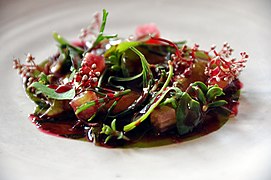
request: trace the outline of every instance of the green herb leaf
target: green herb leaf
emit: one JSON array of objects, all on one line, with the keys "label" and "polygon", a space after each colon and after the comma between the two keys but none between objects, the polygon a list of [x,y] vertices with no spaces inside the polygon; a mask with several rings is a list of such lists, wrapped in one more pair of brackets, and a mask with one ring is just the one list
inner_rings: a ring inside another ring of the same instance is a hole
[{"label": "green herb leaf", "polygon": [[43,84],[48,84],[49,83],[47,75],[42,72],[39,74],[39,82]]},{"label": "green herb leaf", "polygon": [[184,41],[172,42],[175,44],[180,48],[188,42],[185,40]]},{"label": "green herb leaf", "polygon": [[228,102],[224,100],[219,100],[208,104],[208,106],[209,108],[223,106],[227,104]]},{"label": "green herb leaf", "polygon": [[128,42],[130,41],[126,41],[124,42],[123,42],[119,44],[118,45],[116,49],[117,52],[122,53],[129,49],[129,48],[138,46],[138,45],[142,44],[142,42],[136,41],[132,41]]},{"label": "green herb leaf", "polygon": [[66,100],[73,99],[75,95],[75,90],[73,87],[72,89],[68,91],[63,93],[59,93],[55,92],[55,90],[50,88],[45,85],[42,84],[38,82],[36,82],[32,83],[29,87],[33,87],[35,88],[43,94],[49,98],[53,99],[62,100]]},{"label": "green herb leaf", "polygon": [[104,35],[104,31],[107,20],[107,17],[109,13],[104,9],[103,8],[103,13],[102,22],[99,32],[99,33],[96,39],[93,43],[91,47],[85,51],[85,53],[89,52],[95,47],[102,41],[105,39],[116,38],[117,36],[117,34],[111,35]]},{"label": "green herb leaf", "polygon": [[70,43],[64,38],[56,32],[53,32],[53,38],[62,46],[67,46],[71,47],[76,50],[79,54],[82,54],[84,52],[83,49],[80,48],[75,46]]},{"label": "green herb leaf", "polygon": [[215,85],[208,89],[208,92],[206,94],[207,100],[210,102],[215,100],[216,98],[217,97],[223,95],[224,95],[224,94],[223,90],[219,87]]},{"label": "green herb leaf", "polygon": [[37,109],[43,109],[41,110],[47,109],[49,108],[49,104],[46,103],[46,101],[40,98],[39,98],[28,89],[30,88],[25,88],[25,91],[29,98],[38,106]]},{"label": "green herb leaf", "polygon": [[197,81],[193,83],[193,86],[197,86],[201,89],[204,94],[206,94],[208,90],[208,88],[204,83],[200,81]]},{"label": "green herb leaf", "polygon": [[111,128],[109,125],[103,124],[102,130],[101,130],[100,134],[104,134],[108,136],[106,138],[104,142],[105,143],[107,143],[112,137],[116,137],[118,139],[122,139],[127,141],[131,140],[127,137],[126,137],[122,131],[118,131],[116,128],[116,119],[114,119],[111,123]]},{"label": "green herb leaf", "polygon": [[177,129],[179,134],[182,135],[192,131],[201,121],[201,110],[200,103],[192,99],[189,94],[185,92],[181,97],[178,103],[178,106],[176,110]]},{"label": "green herb leaf", "polygon": [[[169,91],[173,90],[177,93],[175,94],[180,94],[182,93],[180,89],[176,87],[171,87],[167,89],[166,89],[173,75],[173,66],[170,61],[169,64],[169,70],[167,79],[163,86],[157,93],[154,98],[153,97],[149,104],[148,104],[144,107],[148,107],[148,109],[146,113],[134,121],[124,126],[123,130],[126,132],[133,130],[135,127],[141,123],[146,120],[151,113],[161,102],[165,96]],[[139,52],[140,57],[145,59],[146,60],[144,57],[144,55]],[[136,48],[131,48],[132,50],[134,49],[136,53],[138,53]],[[144,77],[143,78],[144,80]]]},{"label": "green herb leaf", "polygon": [[193,94],[193,97],[198,100],[203,104],[206,104],[206,100],[205,95],[201,89],[197,86],[192,85],[191,88],[191,89],[190,93]]},{"label": "green herb leaf", "polygon": [[111,127],[113,131],[116,131],[116,119],[114,119],[111,123]]},{"label": "green herb leaf", "polygon": [[145,88],[152,84],[153,79],[153,75],[151,69],[150,71],[150,66],[145,57],[141,52],[134,47],[133,46],[129,48],[136,53],[140,58],[142,66],[143,80],[143,88]]}]

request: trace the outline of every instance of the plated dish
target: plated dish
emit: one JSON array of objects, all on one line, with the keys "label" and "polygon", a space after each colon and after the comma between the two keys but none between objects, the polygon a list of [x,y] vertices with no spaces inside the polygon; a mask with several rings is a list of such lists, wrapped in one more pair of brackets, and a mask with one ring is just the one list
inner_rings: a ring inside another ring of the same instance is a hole
[{"label": "plated dish", "polygon": [[[174,0],[170,2],[162,0],[150,1],[125,1],[121,0],[113,1],[69,1],[59,0],[35,1],[23,0],[21,1],[3,1],[0,6],[1,12],[0,41],[2,45],[0,49],[1,114],[0,139],[0,179],[10,180],[51,179],[59,180],[82,179],[123,179],[127,180],[143,179],[177,179],[196,180],[200,179],[221,180],[235,179],[242,180],[270,180],[271,146],[270,142],[271,132],[270,115],[271,99],[270,76],[269,45],[270,33],[269,2],[265,1],[184,1]],[[28,120],[28,115],[33,112],[35,105],[25,94],[20,77],[12,67],[12,59],[18,56],[23,64],[29,51],[35,57],[38,64],[58,51],[57,43],[52,36],[52,31],[56,31],[71,42],[77,38],[81,28],[90,23],[92,13],[100,11],[105,8],[110,12],[104,34],[112,34],[116,33],[125,38],[134,33],[137,25],[155,22],[161,33],[161,37],[172,41],[187,40],[188,47],[193,47],[194,43],[200,43],[200,49],[208,50],[214,42],[219,50],[222,46],[224,41],[228,41],[234,49],[233,56],[238,58],[241,51],[246,50],[250,56],[246,67],[239,77],[243,84],[239,100],[238,115],[232,118],[218,130],[204,136],[180,143],[148,148],[142,148],[139,140],[135,148],[102,148],[88,142],[55,137],[38,131],[36,127]]]},{"label": "plated dish", "polygon": [[78,40],[70,42],[57,33],[52,34],[54,38],[58,43],[59,51],[49,57],[40,64],[36,64],[34,56],[29,53],[26,58],[26,63],[21,63],[20,59],[14,59],[14,68],[18,70],[22,77],[26,93],[37,106],[34,112],[30,117],[33,123],[42,131],[54,135],[76,139],[85,139],[95,142],[95,144],[110,147],[129,146],[141,141],[152,146],[180,142],[207,134],[218,129],[231,117],[237,114],[239,96],[242,85],[238,78],[249,56],[243,51],[238,59],[230,57],[233,49],[225,42],[220,50],[214,46],[207,50],[201,50],[198,44],[188,48],[184,40],[171,41],[161,36],[158,28],[153,24],[138,26],[134,35],[127,38],[122,38],[117,35],[105,35],[104,31],[107,20],[108,12],[104,9],[102,15],[96,14],[91,25],[81,30],[81,34]]}]

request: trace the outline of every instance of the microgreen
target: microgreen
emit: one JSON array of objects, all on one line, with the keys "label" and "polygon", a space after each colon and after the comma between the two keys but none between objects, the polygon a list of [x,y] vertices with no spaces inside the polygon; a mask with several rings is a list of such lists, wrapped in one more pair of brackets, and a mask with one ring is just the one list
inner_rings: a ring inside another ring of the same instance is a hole
[{"label": "microgreen", "polygon": [[116,38],[117,36],[117,34],[111,35],[104,35],[104,31],[107,20],[107,17],[109,13],[104,9],[103,8],[103,12],[102,23],[100,29],[100,30],[97,37],[95,41],[93,42],[91,47],[85,51],[85,53],[89,52],[95,48],[99,43],[105,39]]},{"label": "microgreen", "polygon": [[132,130],[137,126],[142,123],[142,122],[148,118],[148,117],[153,111],[160,103],[168,92],[172,90],[176,91],[177,93],[181,93],[180,89],[176,87],[172,87],[167,89],[166,88],[168,85],[173,75],[173,67],[170,61],[169,62],[169,70],[167,79],[162,88],[157,93],[155,96],[146,107],[148,107],[146,113],[134,121],[129,124],[125,125],[124,127],[124,131],[127,132]]},{"label": "microgreen", "polygon": [[183,93],[179,100],[178,105],[176,111],[176,116],[177,124],[176,124],[178,131],[179,134],[182,135],[187,133],[193,130],[201,121],[201,112],[200,107],[201,109],[199,102],[194,100],[190,97],[188,93],[184,92],[186,93]]},{"label": "microgreen", "polygon": [[223,90],[219,87],[216,85],[207,87],[204,83],[198,81],[193,83],[192,83],[179,99],[177,108],[176,109],[176,116],[178,133],[181,135],[189,133],[191,131],[200,124],[203,120],[204,114],[208,113],[209,108],[215,108],[223,106],[228,102],[224,100],[217,100],[217,97],[224,95]]},{"label": "microgreen", "polygon": [[130,41],[125,41],[115,46],[113,46],[106,52],[104,56],[107,57],[107,63],[110,67],[112,70],[117,71],[122,70],[122,72],[125,72],[126,68],[125,65],[123,68],[123,63],[120,61],[123,60],[125,57],[125,52],[132,47],[136,47],[142,44],[142,42],[138,41],[134,41],[128,42]]},{"label": "microgreen", "polygon": [[153,76],[151,69],[150,71],[150,66],[145,57],[141,52],[134,47],[131,47],[129,48],[133,51],[140,57],[142,66],[143,82],[143,88],[150,88],[149,86],[152,84]]},{"label": "microgreen", "polygon": [[201,103],[202,107],[202,111],[204,112],[208,110],[208,108],[212,108],[222,106],[228,103],[224,100],[217,100],[218,97],[224,95],[223,89],[221,88],[217,85],[210,86],[208,87],[203,83],[199,81],[198,81],[193,83],[187,88],[186,92],[190,94],[190,96]]},{"label": "microgreen", "polygon": [[[85,29],[81,30],[80,42],[70,42],[56,32],[52,34],[58,45],[59,51],[37,66],[35,59],[29,52],[26,56],[26,64],[21,64],[20,59],[14,59],[14,68],[18,70],[24,81],[25,90],[30,99],[37,104],[34,114],[34,121],[42,128],[43,122],[46,126],[47,120],[54,131],[61,129],[61,135],[68,136],[73,133],[79,133],[81,137],[93,134],[99,144],[120,144],[115,142],[119,140],[132,141],[145,135],[145,131],[151,135],[157,132],[176,137],[184,135],[210,122],[212,117],[220,123],[220,117],[228,118],[232,114],[236,114],[241,85],[237,77],[245,66],[248,56],[245,52],[241,53],[241,59],[229,58],[233,50],[226,42],[220,51],[216,51],[213,45],[209,51],[200,50],[198,44],[188,47],[185,40],[173,42],[159,37],[160,35],[152,37],[129,39],[118,38],[116,34],[110,35],[105,35],[105,27],[107,23],[108,13],[104,8],[100,19],[100,14],[95,15],[95,21]],[[83,97],[87,90],[91,95]],[[196,78],[203,81],[194,82]],[[186,90],[184,88],[192,81]],[[68,127],[67,134],[63,132]]]},{"label": "microgreen", "polygon": [[28,87],[32,88],[31,87],[35,88],[35,89],[43,94],[49,98],[59,100],[66,100],[73,99],[75,95],[75,89],[73,88],[65,92],[61,93],[59,93],[55,92],[55,90],[50,88],[43,84],[39,82],[34,82]]},{"label": "microgreen", "polygon": [[111,122],[111,126],[104,124],[103,123],[102,132],[101,130],[100,134],[104,134],[108,136],[106,138],[104,142],[105,143],[107,143],[112,137],[116,137],[118,139],[123,139],[127,141],[131,140],[126,136],[124,134],[122,131],[118,131],[116,128],[116,119],[115,119]]}]

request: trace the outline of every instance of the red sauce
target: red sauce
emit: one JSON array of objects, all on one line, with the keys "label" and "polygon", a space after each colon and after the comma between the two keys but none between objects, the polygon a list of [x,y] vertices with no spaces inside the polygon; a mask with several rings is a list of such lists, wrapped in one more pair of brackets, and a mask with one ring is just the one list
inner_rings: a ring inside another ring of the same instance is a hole
[{"label": "red sauce", "polygon": [[[224,113],[217,112],[213,112],[209,114],[209,116],[204,119],[204,123],[199,127],[198,127],[192,132],[188,134],[183,136],[179,136],[177,132],[173,130],[170,132],[158,135],[153,131],[148,132],[138,141],[126,144],[125,147],[150,147],[166,145],[174,143],[179,143],[197,138],[208,134],[219,129],[219,128],[225,124],[231,115],[235,115],[238,113],[238,99],[233,98],[230,96],[222,97],[228,100],[227,108],[231,110],[231,114],[230,113],[222,115]],[[40,118],[30,114],[29,118],[36,126],[40,131],[50,135],[75,139],[81,139],[83,138],[90,141],[94,141],[89,132],[89,127],[86,126],[81,122],[76,119],[76,117],[65,117],[65,115],[60,116],[55,118]],[[241,82],[238,79],[228,86],[225,90],[225,92],[232,93],[237,93],[242,86]],[[105,144],[98,144],[106,147],[110,147],[109,145]],[[239,95],[236,96],[239,97]]]},{"label": "red sauce", "polygon": [[51,135],[62,137],[72,138],[74,139],[81,138],[86,136],[86,133],[84,127],[85,126],[79,125],[77,119],[58,119],[56,120],[44,118],[44,119],[38,117],[32,114],[29,117],[29,118],[36,126],[41,132]]}]

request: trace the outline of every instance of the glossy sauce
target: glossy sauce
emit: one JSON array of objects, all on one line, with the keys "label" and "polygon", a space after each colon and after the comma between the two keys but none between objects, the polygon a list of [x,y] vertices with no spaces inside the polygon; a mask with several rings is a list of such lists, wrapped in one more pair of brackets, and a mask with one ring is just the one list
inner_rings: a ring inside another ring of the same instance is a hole
[{"label": "glossy sauce", "polygon": [[[149,147],[153,147],[160,146],[192,140],[208,134],[217,130],[224,125],[231,116],[235,116],[238,112],[238,105],[239,91],[242,87],[242,83],[238,80],[235,80],[225,89],[226,95],[222,98],[228,101],[227,108],[232,112],[221,110],[218,112],[212,112],[204,119],[204,123],[199,126],[192,132],[186,135],[179,136],[175,128],[167,133],[158,134],[154,131],[145,132],[144,137],[138,138],[138,140],[134,141],[123,146],[124,147],[142,147],[140,148]],[[56,136],[83,140],[88,141],[86,140],[92,141],[92,139],[88,133],[90,128],[79,122],[75,116],[71,117],[68,117],[64,114],[73,114],[71,113],[66,113],[55,118],[40,118],[33,115],[28,116],[30,119],[36,126],[40,131],[47,134]],[[98,144],[107,147],[109,146],[102,144]],[[233,97],[232,94],[237,94]]]}]

